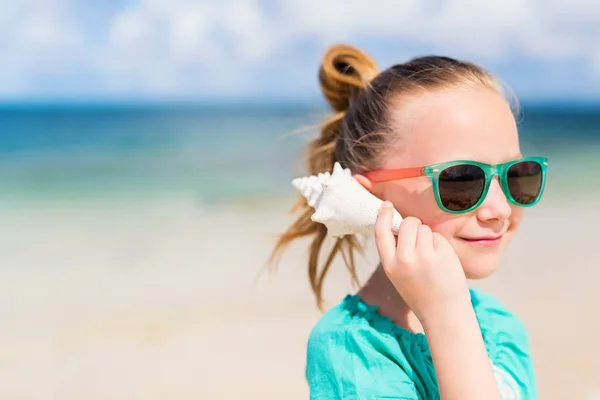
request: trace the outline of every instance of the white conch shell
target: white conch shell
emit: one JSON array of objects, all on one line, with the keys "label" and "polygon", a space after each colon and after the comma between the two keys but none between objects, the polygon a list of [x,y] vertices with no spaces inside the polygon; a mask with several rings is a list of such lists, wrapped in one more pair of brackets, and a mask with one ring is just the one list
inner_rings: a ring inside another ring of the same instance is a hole
[{"label": "white conch shell", "polygon": [[[373,232],[380,207],[383,201],[375,196],[355,180],[349,169],[343,169],[340,164],[336,162],[332,173],[328,172],[294,179],[291,184],[307,199],[307,204],[316,210],[310,218],[316,222],[326,225],[328,234],[334,237],[356,234],[368,234]],[[402,218],[398,212],[394,210],[392,232],[397,235],[399,226]]]}]

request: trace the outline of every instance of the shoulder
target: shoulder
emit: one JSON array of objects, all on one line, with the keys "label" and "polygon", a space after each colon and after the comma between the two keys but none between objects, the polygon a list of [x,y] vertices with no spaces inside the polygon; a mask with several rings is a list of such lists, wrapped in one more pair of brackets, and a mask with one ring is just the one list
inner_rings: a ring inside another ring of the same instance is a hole
[{"label": "shoulder", "polygon": [[308,345],[309,349],[316,347],[338,347],[345,353],[349,352],[355,346],[366,347],[368,352],[375,349],[384,356],[388,356],[392,353],[397,353],[399,349],[398,342],[413,340],[406,335],[399,335],[398,329],[389,318],[379,315],[377,307],[365,304],[357,295],[347,295],[339,304],[325,312],[312,329],[309,336]]},{"label": "shoulder", "polygon": [[380,333],[371,324],[367,315],[358,313],[352,302],[354,298],[349,296],[338,305],[327,311],[312,328],[307,342],[306,378],[310,388],[311,398],[344,399],[381,398],[380,397],[413,399],[416,395],[414,383],[389,354],[384,345],[386,340],[392,340],[392,338]]},{"label": "shoulder", "polygon": [[325,312],[310,331],[307,345],[309,359],[315,353],[322,354],[324,350],[328,351],[330,356],[335,356],[338,349],[341,354],[347,353],[348,345],[355,345],[363,341],[361,338],[371,327],[362,319],[357,316],[352,303],[354,297],[350,296],[346,296],[342,302]]}]

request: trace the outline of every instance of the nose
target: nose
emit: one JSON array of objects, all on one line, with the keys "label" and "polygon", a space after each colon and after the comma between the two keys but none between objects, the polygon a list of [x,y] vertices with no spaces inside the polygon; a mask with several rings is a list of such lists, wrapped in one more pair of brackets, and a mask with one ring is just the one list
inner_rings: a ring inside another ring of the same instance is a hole
[{"label": "nose", "polygon": [[498,178],[495,176],[491,183],[486,197],[483,202],[477,210],[477,218],[481,221],[488,221],[495,220],[504,221],[510,217],[512,210],[508,200],[500,185]]}]

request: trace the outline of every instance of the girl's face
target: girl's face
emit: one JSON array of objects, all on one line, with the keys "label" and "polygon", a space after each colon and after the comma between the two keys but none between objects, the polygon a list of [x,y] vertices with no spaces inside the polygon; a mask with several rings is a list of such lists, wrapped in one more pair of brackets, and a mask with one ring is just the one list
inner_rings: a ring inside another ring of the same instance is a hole
[{"label": "girl's face", "polygon": [[[384,156],[380,168],[387,169],[423,166],[436,163],[455,160],[470,160],[493,164],[501,163],[521,157],[516,122],[508,104],[496,91],[482,87],[469,89],[458,89],[437,93],[419,95],[394,104],[390,116],[392,128],[398,134],[398,138]],[[468,278],[475,279],[486,277],[497,269],[501,252],[510,242],[519,226],[524,214],[524,209],[509,203],[496,176],[492,182],[486,198],[478,208],[466,214],[452,214],[442,211],[435,201],[430,177],[422,177],[372,184],[371,191],[381,199],[391,201],[403,217],[411,216],[417,218],[447,239],[456,251]],[[495,241],[477,239],[500,238]]]}]

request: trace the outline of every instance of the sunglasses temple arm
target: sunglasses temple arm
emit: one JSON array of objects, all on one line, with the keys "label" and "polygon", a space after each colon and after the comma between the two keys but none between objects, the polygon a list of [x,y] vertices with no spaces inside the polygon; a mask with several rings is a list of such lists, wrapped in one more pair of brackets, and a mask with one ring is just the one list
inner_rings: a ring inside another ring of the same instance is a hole
[{"label": "sunglasses temple arm", "polygon": [[417,167],[413,168],[392,169],[371,171],[364,174],[371,182],[382,182],[396,180],[406,179],[411,178],[420,177],[425,175],[424,167]]}]

